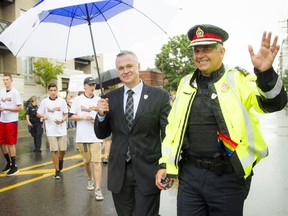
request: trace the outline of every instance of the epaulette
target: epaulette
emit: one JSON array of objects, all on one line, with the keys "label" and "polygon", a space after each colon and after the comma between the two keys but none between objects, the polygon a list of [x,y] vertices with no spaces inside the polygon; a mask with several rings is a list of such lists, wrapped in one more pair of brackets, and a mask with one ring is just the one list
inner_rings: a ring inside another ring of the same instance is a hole
[{"label": "epaulette", "polygon": [[245,76],[249,75],[250,73],[246,70],[245,69],[238,66],[236,66],[235,69],[240,72]]}]

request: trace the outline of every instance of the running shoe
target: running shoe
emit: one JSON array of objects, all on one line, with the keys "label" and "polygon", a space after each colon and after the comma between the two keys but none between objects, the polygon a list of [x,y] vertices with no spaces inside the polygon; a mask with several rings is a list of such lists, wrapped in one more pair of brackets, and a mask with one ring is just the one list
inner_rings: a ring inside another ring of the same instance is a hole
[{"label": "running shoe", "polygon": [[11,164],[9,164],[7,163],[5,167],[2,171],[4,173],[10,172],[9,171],[11,167]]},{"label": "running shoe", "polygon": [[97,201],[102,201],[104,198],[102,194],[101,189],[96,189],[95,192],[95,196]]},{"label": "running shoe", "polygon": [[59,179],[61,179],[61,174],[60,170],[59,170],[55,172],[54,178],[58,180]]},{"label": "running shoe", "polygon": [[94,181],[92,180],[88,180],[88,183],[87,190],[92,191],[90,190],[94,190]]},{"label": "running shoe", "polygon": [[14,166],[12,166],[9,171],[8,170],[7,176],[11,176],[16,175],[19,171],[17,167],[17,166],[12,167]]}]

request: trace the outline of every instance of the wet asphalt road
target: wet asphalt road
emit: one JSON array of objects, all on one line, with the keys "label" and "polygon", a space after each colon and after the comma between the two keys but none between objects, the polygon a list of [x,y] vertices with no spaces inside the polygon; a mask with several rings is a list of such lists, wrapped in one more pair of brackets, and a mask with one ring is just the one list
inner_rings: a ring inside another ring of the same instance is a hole
[{"label": "wet asphalt road", "polygon": [[[111,193],[107,190],[106,185],[107,165],[103,165],[102,186],[102,192],[104,196],[104,201],[95,201],[94,191],[86,191],[87,179],[80,155],[78,153],[74,142],[75,136],[75,130],[69,130],[69,141],[68,150],[65,157],[63,173],[61,180],[53,179],[54,171],[49,150],[47,148],[46,139],[43,135],[42,153],[33,153],[32,141],[29,137],[27,131],[27,137],[19,138],[17,146],[17,163],[20,171],[17,176],[6,177],[4,174],[0,174],[0,216],[63,216],[86,216],[90,215],[101,216],[116,216],[112,200]],[[254,170],[254,175],[250,192],[245,204],[244,213],[245,216],[288,216],[288,117],[284,110],[277,113],[261,116],[262,129],[270,150],[269,156],[261,161]],[[176,216],[176,205],[177,185],[167,191],[162,192],[160,212],[162,216]],[[1,170],[5,163],[3,155],[0,155],[0,164]]]}]

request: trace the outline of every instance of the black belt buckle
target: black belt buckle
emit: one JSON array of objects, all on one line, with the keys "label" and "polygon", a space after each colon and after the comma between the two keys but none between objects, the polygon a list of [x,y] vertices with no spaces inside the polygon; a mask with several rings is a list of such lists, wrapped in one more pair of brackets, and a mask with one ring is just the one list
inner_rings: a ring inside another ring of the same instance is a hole
[{"label": "black belt buckle", "polygon": [[234,172],[233,168],[230,162],[226,161],[225,160],[223,157],[219,156],[217,157],[216,157],[211,161],[204,161],[206,160],[197,159],[192,157],[188,158],[195,166],[201,169],[205,169],[213,172],[217,175],[220,176],[224,174],[224,173],[226,174]]},{"label": "black belt buckle", "polygon": [[207,161],[200,161],[200,168],[212,171],[213,169],[213,164],[211,162]]}]

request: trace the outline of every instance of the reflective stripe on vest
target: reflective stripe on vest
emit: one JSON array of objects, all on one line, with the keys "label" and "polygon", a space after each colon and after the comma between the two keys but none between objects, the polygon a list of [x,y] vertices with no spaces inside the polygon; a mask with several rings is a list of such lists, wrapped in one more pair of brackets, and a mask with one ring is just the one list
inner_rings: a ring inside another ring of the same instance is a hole
[{"label": "reflective stripe on vest", "polygon": [[277,80],[276,85],[271,90],[267,92],[263,92],[259,87],[258,89],[259,93],[266,98],[269,99],[275,98],[278,94],[279,95],[282,89],[283,84],[281,78],[280,80],[280,75]]},{"label": "reflective stripe on vest", "polygon": [[[181,142],[181,145],[178,145],[177,154],[172,154],[172,150],[169,146],[168,148],[163,147],[162,150],[162,154],[165,155],[169,155],[168,162],[177,166],[178,160],[179,158],[183,140],[184,132],[183,133],[186,123],[187,125],[187,120],[186,120],[188,112],[186,112],[186,115],[183,120],[182,118],[179,122],[179,126],[178,124],[177,130],[180,130],[180,133],[176,132],[175,131],[175,135],[176,137],[176,134],[182,134],[180,138],[179,137],[179,142]],[[184,88],[188,85],[192,77],[192,75],[188,75],[183,78],[181,83],[180,84],[180,90],[179,88],[178,92],[184,92]],[[177,94],[173,105],[175,106],[174,109],[174,116],[177,116],[176,113],[177,115],[176,111],[178,112],[182,105],[179,101],[181,97],[177,97]],[[181,125],[181,121],[185,121],[182,125],[182,127],[180,127]],[[191,94],[191,92],[186,92],[187,94]],[[175,141],[175,137],[173,139],[173,141]]]},{"label": "reflective stripe on vest", "polygon": [[[248,143],[252,148],[247,148],[248,156],[244,158],[239,157],[241,163],[244,169],[247,166],[251,165],[255,160],[255,156],[256,152],[255,150],[256,148],[254,140],[254,133],[253,128],[250,117],[248,112],[240,100],[237,93],[236,94],[235,75],[238,72],[234,70],[231,70],[227,75],[227,79],[237,99],[239,107],[240,107],[243,115],[246,127]],[[265,157],[268,153],[268,147],[260,152],[257,152],[260,156]]]}]

